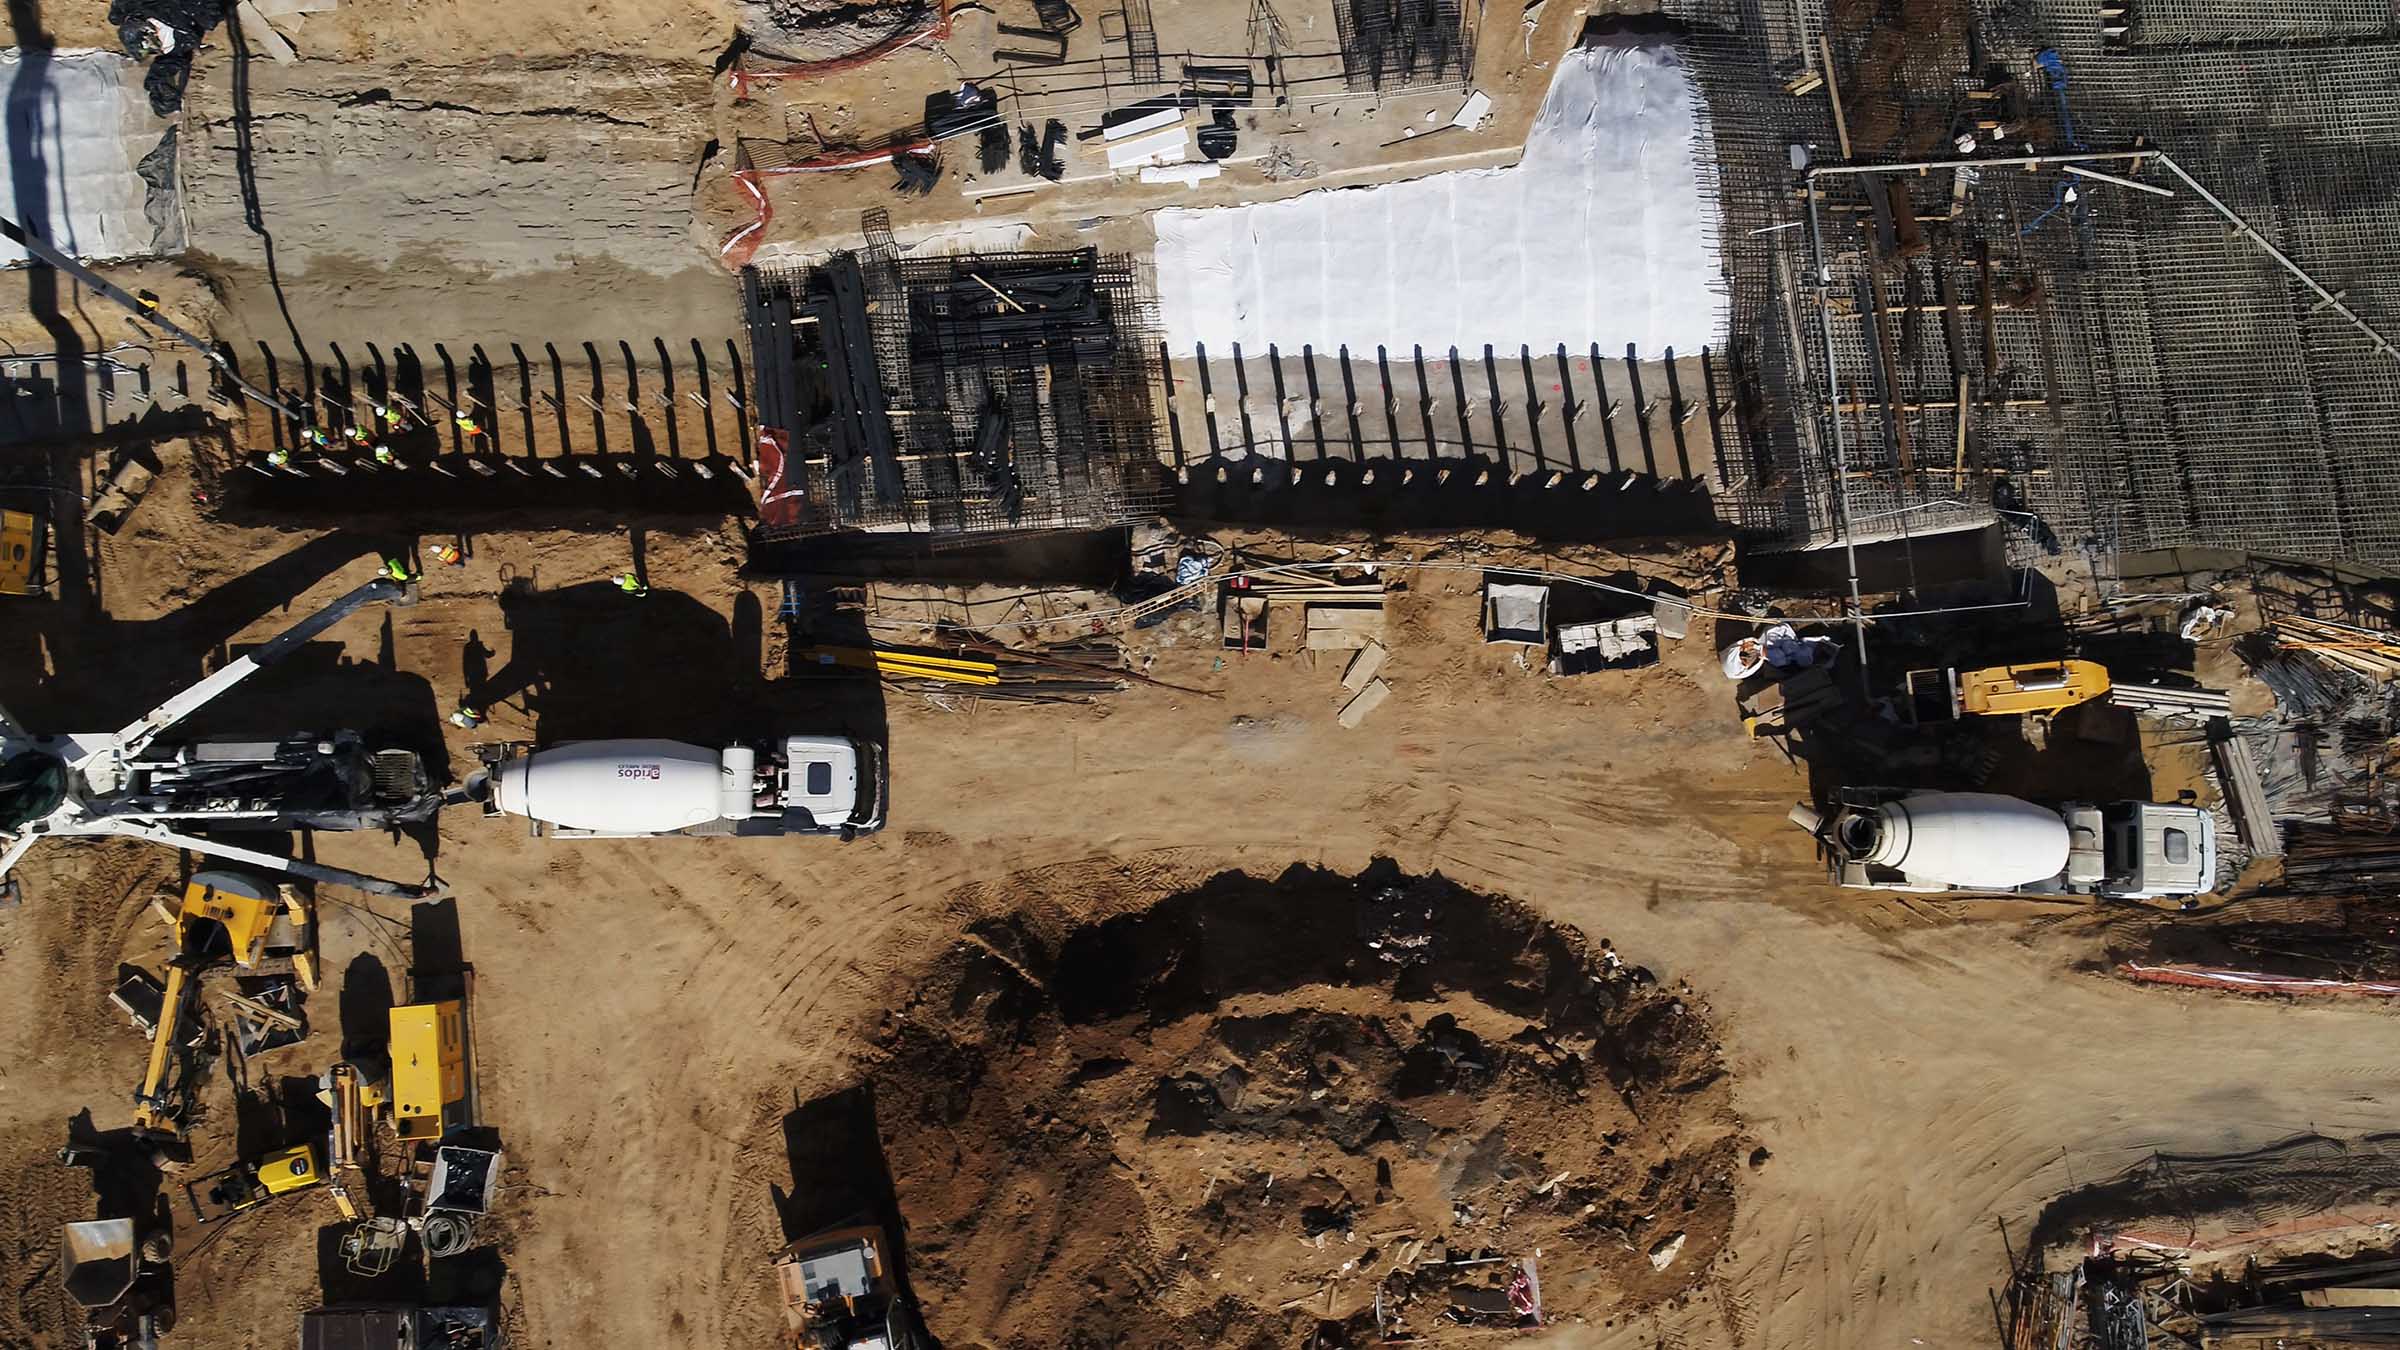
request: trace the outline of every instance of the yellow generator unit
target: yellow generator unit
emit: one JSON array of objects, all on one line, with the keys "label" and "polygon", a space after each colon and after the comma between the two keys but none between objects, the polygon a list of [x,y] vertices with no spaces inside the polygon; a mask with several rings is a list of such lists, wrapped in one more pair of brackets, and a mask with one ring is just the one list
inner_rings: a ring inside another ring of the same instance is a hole
[{"label": "yellow generator unit", "polygon": [[28,595],[46,590],[46,525],[42,518],[23,511],[0,509],[0,594]]},{"label": "yellow generator unit", "polygon": [[432,1003],[395,1006],[390,1010],[391,1110],[398,1138],[411,1141],[437,1139],[446,1131],[448,1109],[465,1099],[467,1089],[463,1004],[455,999]]},{"label": "yellow generator unit", "polygon": [[250,1162],[240,1163],[187,1185],[186,1192],[194,1217],[201,1223],[213,1222],[255,1207],[275,1197],[321,1184],[325,1178],[314,1146],[303,1143],[270,1153]]}]

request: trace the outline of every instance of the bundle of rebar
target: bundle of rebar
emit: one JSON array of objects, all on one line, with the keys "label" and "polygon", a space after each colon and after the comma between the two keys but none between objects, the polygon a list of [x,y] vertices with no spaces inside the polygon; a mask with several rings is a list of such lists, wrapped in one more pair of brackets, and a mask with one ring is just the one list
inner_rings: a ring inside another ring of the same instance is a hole
[{"label": "bundle of rebar", "polygon": [[2346,674],[2331,669],[2295,651],[2282,648],[2272,636],[2262,633],[2249,635],[2236,644],[2235,651],[2251,674],[2269,686],[2281,710],[2293,717],[2311,717],[2335,708],[2346,700],[2353,686]]},{"label": "bundle of rebar", "polygon": [[953,650],[948,656],[912,655],[913,664],[897,661],[897,649],[875,648],[876,669],[894,688],[925,695],[947,708],[961,698],[1020,703],[1088,702],[1100,695],[1121,692],[1132,682],[1162,683],[1117,667],[1123,658],[1122,650],[1110,644],[1078,643],[1040,648],[1016,648],[948,633],[939,644]]},{"label": "bundle of rebar", "polygon": [[2284,870],[2286,888],[2302,894],[2400,894],[2400,834],[2385,830],[2325,827],[2294,823],[2287,828]]}]

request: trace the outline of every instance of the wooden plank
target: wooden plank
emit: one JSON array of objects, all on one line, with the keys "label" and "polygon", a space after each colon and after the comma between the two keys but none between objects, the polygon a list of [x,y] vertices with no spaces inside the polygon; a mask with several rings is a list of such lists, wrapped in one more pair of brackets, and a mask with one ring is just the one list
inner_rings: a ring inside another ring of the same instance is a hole
[{"label": "wooden plank", "polygon": [[286,1030],[299,1031],[303,1025],[300,1020],[266,1004],[231,991],[224,991],[219,994],[220,999],[257,1019]]},{"label": "wooden plank", "polygon": [[1312,629],[1306,635],[1306,649],[1311,650],[1362,650],[1375,640],[1372,635],[1354,630],[1340,629]]},{"label": "wooden plank", "polygon": [[1389,650],[1380,643],[1371,641],[1362,647],[1348,665],[1342,677],[1342,686],[1354,692],[1361,689],[1378,674],[1388,658]]},{"label": "wooden plank", "polygon": [[2305,1289],[2301,1293],[2303,1307],[2312,1308],[2379,1307],[2400,1307],[2400,1289],[2386,1288],[2336,1288]]},{"label": "wooden plank", "polygon": [[1372,679],[1341,709],[1337,719],[1341,727],[1353,729],[1390,697],[1390,685],[1379,679]]},{"label": "wooden plank", "polygon": [[1988,242],[1979,248],[1977,261],[1979,272],[1980,295],[1977,302],[1982,331],[1982,357],[1987,377],[1996,374],[1998,367],[1998,343],[1996,323],[1994,315],[1994,282]]},{"label": "wooden plank", "polygon": [[1823,71],[1842,158],[1846,162],[1853,158],[1853,154],[1829,41],[1822,32],[1818,38],[1818,49],[1823,62]]},{"label": "wooden plank", "polygon": [[236,11],[242,21],[242,37],[280,65],[296,61],[296,51],[284,37],[271,26],[252,0],[241,0]]},{"label": "wooden plank", "polygon": [[2226,800],[2234,815],[2234,822],[2245,847],[2257,857],[2273,857],[2282,854],[2281,840],[2273,822],[2259,773],[2246,742],[2227,727],[2221,735],[2211,733],[2210,746]]},{"label": "wooden plank", "polygon": [[1384,629],[1386,616],[1382,607],[1348,607],[1311,604],[1306,609],[1306,625],[1310,630],[1329,629],[1343,629],[1380,634]]}]

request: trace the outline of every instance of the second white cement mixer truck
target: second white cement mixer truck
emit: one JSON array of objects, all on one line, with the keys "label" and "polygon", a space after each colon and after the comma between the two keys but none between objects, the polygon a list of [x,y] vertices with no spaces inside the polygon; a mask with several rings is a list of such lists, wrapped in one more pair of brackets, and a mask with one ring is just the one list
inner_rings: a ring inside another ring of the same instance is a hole
[{"label": "second white cement mixer truck", "polygon": [[888,779],[882,747],[845,737],[808,734],[758,743],[739,742],[717,749],[675,741],[650,739],[571,742],[539,750],[516,743],[487,747],[481,752],[487,767],[466,784],[464,794],[483,803],[487,815],[515,815],[533,821],[536,834],[596,837],[819,834],[849,837],[874,832],[884,825]]},{"label": "second white cement mixer truck", "polygon": [[2053,808],[1996,793],[1874,790],[1846,792],[1830,816],[1804,803],[1793,810],[1791,820],[1817,837],[1835,883],[1848,887],[1909,891],[2095,895],[2111,899],[2144,900],[2200,895],[2214,887],[2217,855],[2213,817],[2197,806],[2125,801],[2104,804],[2070,803]]}]

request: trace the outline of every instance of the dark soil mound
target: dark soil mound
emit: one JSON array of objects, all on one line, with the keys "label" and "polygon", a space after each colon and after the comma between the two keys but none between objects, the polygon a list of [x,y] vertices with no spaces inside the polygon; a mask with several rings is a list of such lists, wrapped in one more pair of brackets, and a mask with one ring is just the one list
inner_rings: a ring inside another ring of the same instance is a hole
[{"label": "dark soil mound", "polygon": [[1271,881],[1229,873],[1147,910],[1045,937],[1029,919],[980,924],[930,965],[882,1036],[876,1114],[906,1230],[908,1272],[933,1332],[947,1346],[1364,1342],[1383,1325],[1427,1334],[1460,1324],[1522,1326],[1536,1289],[1546,1317],[1613,1315],[1675,1295],[1701,1279],[1729,1231],[1738,1145],[1716,1044],[1699,1010],[1603,950],[1509,902],[1382,867],[1356,879],[1298,867]]}]

